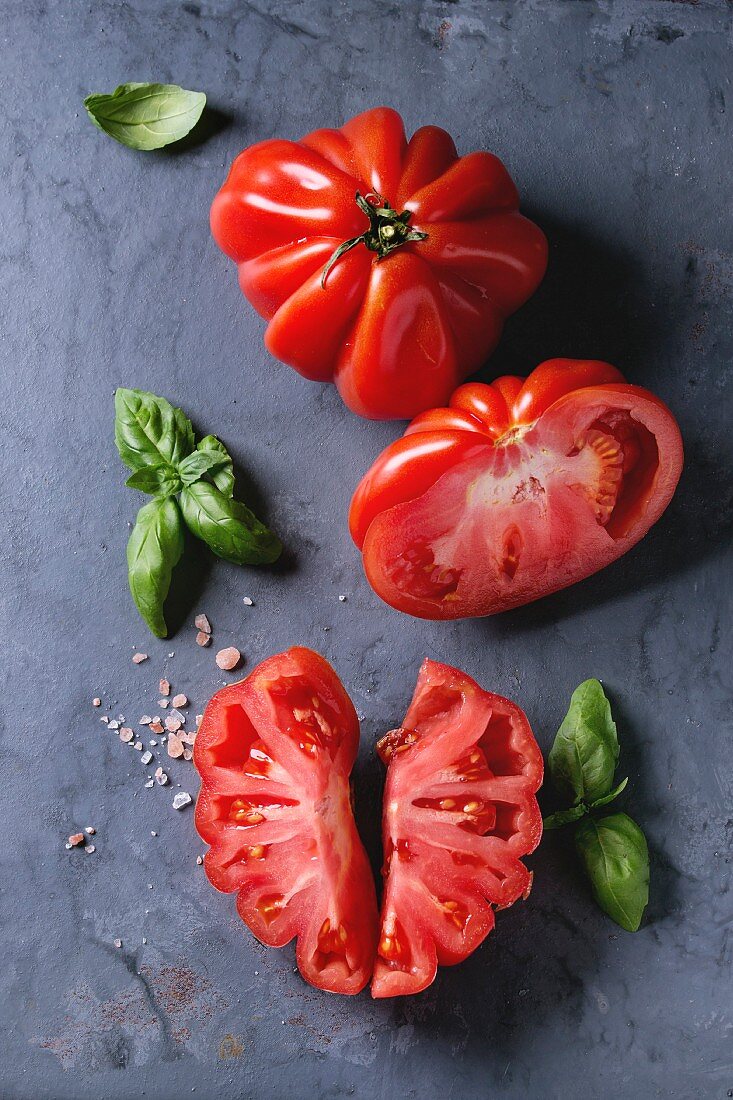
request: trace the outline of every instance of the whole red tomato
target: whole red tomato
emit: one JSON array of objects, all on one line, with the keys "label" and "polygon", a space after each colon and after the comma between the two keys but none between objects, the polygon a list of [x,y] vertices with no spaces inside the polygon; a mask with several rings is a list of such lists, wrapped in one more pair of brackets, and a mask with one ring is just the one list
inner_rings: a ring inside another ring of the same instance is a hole
[{"label": "whole red tomato", "polygon": [[351,502],[350,527],[371,585],[385,601],[400,610],[431,620],[488,615],[524,604],[583,579],[621,556],[643,537],[669,504],[682,471],[683,453],[680,431],[669,409],[649,391],[626,383],[617,368],[600,361],[555,359],[539,365],[528,378],[502,377],[491,384],[473,383],[458,387],[447,407],[424,412],[409,425],[403,437],[387,447],[361,481]]},{"label": "whole red tomato", "polygon": [[449,134],[433,125],[420,128],[408,143],[400,115],[382,106],[358,115],[339,130],[317,130],[297,142],[275,139],[255,144],[238,155],[211,208],[211,230],[219,246],[237,263],[242,291],[268,323],[264,341],[272,354],[312,381],[335,382],[346,404],[357,414],[378,419],[407,418],[446,401],[457,384],[483,364],[498,342],[504,320],[535,291],[546,269],[547,243],[541,229],[518,213],[518,192],[499,158],[483,151],[459,157]]}]

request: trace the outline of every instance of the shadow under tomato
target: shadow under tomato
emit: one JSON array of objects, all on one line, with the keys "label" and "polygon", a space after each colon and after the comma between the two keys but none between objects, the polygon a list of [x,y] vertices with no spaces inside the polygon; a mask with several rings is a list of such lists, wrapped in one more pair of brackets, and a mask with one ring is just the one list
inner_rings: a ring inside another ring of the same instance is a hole
[{"label": "shadow under tomato", "polygon": [[[613,363],[634,382],[644,385],[643,371],[648,349],[654,340],[654,327],[659,323],[650,306],[651,292],[645,281],[644,267],[633,252],[619,243],[611,244],[585,227],[581,231],[539,211],[523,208],[523,213],[541,226],[549,241],[549,257],[547,273],[535,294],[507,321],[501,343],[480,376],[488,381],[504,373],[525,375],[543,360],[556,357],[601,359]],[[669,331],[670,319],[665,314],[665,324]]]}]

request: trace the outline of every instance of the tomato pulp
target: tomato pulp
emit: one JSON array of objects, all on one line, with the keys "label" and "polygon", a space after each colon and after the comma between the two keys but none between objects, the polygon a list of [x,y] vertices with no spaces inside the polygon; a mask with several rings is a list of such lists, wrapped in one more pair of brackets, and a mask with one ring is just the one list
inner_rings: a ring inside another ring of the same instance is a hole
[{"label": "tomato pulp", "polygon": [[481,689],[470,677],[451,667],[425,659],[420,671],[414,696],[401,727],[384,736],[377,748],[387,768],[383,813],[384,885],[379,943],[371,993],[378,998],[417,993],[433,982],[438,965],[454,964],[466,958],[494,928],[494,912],[529,894],[532,876],[520,859],[535,849],[542,835],[542,819],[535,796],[543,777],[543,760],[525,715],[514,703]]},{"label": "tomato pulp", "polygon": [[668,506],[682,471],[683,451],[679,429],[669,409],[649,391],[626,383],[617,368],[600,361],[555,359],[539,365],[528,378],[502,377],[491,384],[473,383],[457,388],[448,407],[426,411],[411,422],[403,437],[388,447],[363,478],[351,502],[350,527],[372,587],[389,605],[416,616],[435,620],[488,615],[521,605],[579,581],[617,559],[642,538]]},{"label": "tomato pulp", "polygon": [[194,761],[203,781],[196,808],[196,827],[210,847],[204,861],[208,878],[219,891],[236,892],[240,917],[262,943],[279,948],[297,936],[296,960],[302,976],[314,986],[339,993],[357,994],[371,978],[377,935],[377,908],[372,873],[354,823],[350,800],[349,776],[357,751],[360,730],[354,707],[333,669],[322,657],[306,648],[295,647],[260,664],[245,680],[222,689],[209,701],[196,739]]},{"label": "tomato pulp", "polygon": [[309,379],[336,384],[345,403],[355,412],[369,418],[405,418],[447,401],[455,386],[482,365],[499,340],[503,323],[534,291],[545,273],[548,245],[540,228],[519,214],[517,189],[499,158],[484,151],[459,157],[450,135],[436,126],[423,126],[407,141],[402,120],[394,110],[381,106],[354,117],[340,129],[319,129],[297,142],[273,139],[246,148],[236,159],[211,208],[211,229],[217,244],[237,263],[241,290],[268,324],[264,341],[271,353]]}]

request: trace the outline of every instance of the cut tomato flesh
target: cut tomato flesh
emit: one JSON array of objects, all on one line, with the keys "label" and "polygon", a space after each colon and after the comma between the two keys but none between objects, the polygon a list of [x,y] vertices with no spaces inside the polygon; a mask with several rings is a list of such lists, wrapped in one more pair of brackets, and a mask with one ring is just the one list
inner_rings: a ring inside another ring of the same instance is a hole
[{"label": "cut tomato flesh", "polygon": [[[403,453],[398,482],[388,453],[377,461],[355,496],[351,530],[363,540],[364,565],[369,581],[385,602],[419,617],[448,619],[491,614],[515,607],[583,579],[620,556],[644,535],[668,505],[681,472],[682,450],[676,423],[662,404],[645,391],[623,384],[608,384],[569,392],[550,406],[534,424],[512,426],[495,442],[480,444],[477,433],[446,430],[443,436],[457,441],[439,451],[440,434],[431,424],[432,456],[455,453],[458,461],[435,471],[433,483],[425,489],[425,474],[417,482],[419,495],[411,496],[408,443],[421,438],[419,432],[401,441]],[[457,440],[466,440],[466,457],[461,458]]]},{"label": "cut tomato flesh", "polygon": [[373,997],[386,997],[420,992],[434,980],[437,966],[456,963],[467,957],[493,929],[495,910],[506,907],[530,890],[531,874],[520,860],[538,845],[543,826],[535,794],[542,780],[543,762],[526,717],[515,704],[481,689],[468,675],[426,659],[419,674],[415,694],[402,727],[383,738],[378,748],[388,767],[383,810],[384,875],[385,881],[380,933],[372,989]]},{"label": "cut tomato flesh", "polygon": [[349,778],[358,745],[358,723],[354,708],[335,673],[323,658],[308,650],[296,648],[265,661],[248,678],[217,693],[207,707],[196,740],[194,759],[203,781],[196,809],[196,824],[201,837],[212,846],[205,859],[206,874],[217,889],[237,893],[237,908],[243,920],[262,943],[279,947],[297,937],[296,959],[304,979],[321,988],[342,993],[359,993],[371,976],[377,929],[376,901],[371,872],[351,812]]}]

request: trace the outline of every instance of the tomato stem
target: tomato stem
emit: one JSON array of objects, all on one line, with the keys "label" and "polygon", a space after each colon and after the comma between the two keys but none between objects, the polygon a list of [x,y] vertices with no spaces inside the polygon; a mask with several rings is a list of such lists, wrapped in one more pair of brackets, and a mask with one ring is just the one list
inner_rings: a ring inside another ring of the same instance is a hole
[{"label": "tomato stem", "polygon": [[398,214],[389,202],[376,195],[364,196],[357,190],[355,200],[359,208],[369,218],[369,226],[363,234],[345,241],[334,251],[324,268],[321,278],[321,286],[325,287],[326,278],[340,257],[357,245],[362,243],[377,255],[379,261],[407,242],[426,240],[428,234],[410,227],[408,222],[413,213],[409,209]]}]

